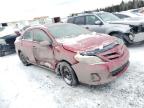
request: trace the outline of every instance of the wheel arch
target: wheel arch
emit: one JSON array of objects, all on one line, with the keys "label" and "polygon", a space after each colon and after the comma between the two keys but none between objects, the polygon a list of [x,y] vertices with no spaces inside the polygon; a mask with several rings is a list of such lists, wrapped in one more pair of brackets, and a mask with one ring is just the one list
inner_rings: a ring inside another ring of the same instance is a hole
[{"label": "wheel arch", "polygon": [[20,54],[21,50],[18,50],[18,56]]},{"label": "wheel arch", "polygon": [[119,34],[119,37],[118,35],[114,37],[117,37],[121,39],[125,42],[125,44],[129,43],[129,42],[128,38],[125,33],[118,31],[113,31],[109,33],[110,36],[114,36],[114,34]]},{"label": "wheel arch", "polygon": [[58,61],[55,67],[56,67],[55,70],[56,74],[60,74],[60,72],[58,70],[60,63],[65,62],[69,64],[73,70],[75,74],[78,81],[79,81],[77,75],[75,71],[72,67],[72,64],[66,60],[62,59],[63,60]]},{"label": "wheel arch", "polygon": [[112,31],[108,33],[109,35],[118,34],[125,34],[119,31]]}]

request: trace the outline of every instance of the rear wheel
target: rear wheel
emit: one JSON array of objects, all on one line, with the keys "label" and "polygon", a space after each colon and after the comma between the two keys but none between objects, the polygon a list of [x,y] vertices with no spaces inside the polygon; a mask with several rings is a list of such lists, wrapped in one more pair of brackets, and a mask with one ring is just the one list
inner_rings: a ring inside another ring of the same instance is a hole
[{"label": "rear wheel", "polygon": [[26,66],[30,65],[30,64],[27,60],[23,53],[21,51],[19,54],[19,57],[23,64]]},{"label": "rear wheel", "polygon": [[66,62],[61,62],[60,65],[60,72],[64,81],[69,85],[72,86],[76,86],[78,84],[78,80],[76,75],[74,71],[70,65],[71,64],[69,64]]}]

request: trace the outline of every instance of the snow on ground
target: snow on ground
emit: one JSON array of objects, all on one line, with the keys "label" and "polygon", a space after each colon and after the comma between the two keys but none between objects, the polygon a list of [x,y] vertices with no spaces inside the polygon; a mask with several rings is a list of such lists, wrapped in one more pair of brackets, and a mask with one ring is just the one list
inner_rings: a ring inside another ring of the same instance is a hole
[{"label": "snow on ground", "polygon": [[52,72],[42,68],[33,65],[27,67],[22,64],[16,54],[11,55],[0,58],[0,108],[144,108],[144,45],[133,47],[129,47],[131,56],[130,57],[130,66],[127,72],[120,77],[116,80],[106,85],[96,86],[80,85],[76,87],[71,87],[65,84],[65,83],[62,79],[58,77]]}]

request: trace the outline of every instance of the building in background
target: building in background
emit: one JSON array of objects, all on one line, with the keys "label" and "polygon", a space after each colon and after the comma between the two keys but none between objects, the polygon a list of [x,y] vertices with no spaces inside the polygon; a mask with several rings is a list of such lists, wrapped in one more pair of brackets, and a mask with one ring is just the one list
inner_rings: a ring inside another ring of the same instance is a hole
[{"label": "building in background", "polygon": [[40,16],[42,17],[38,17],[32,18],[34,19],[30,21],[31,25],[45,24],[49,24],[52,23],[52,19],[47,16]]}]

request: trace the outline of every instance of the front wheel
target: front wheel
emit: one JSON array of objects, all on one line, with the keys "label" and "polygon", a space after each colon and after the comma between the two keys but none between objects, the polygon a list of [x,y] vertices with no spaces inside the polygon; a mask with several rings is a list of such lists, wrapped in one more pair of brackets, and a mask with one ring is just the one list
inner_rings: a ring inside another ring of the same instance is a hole
[{"label": "front wheel", "polygon": [[64,81],[69,85],[72,86],[76,86],[78,84],[78,80],[76,75],[74,71],[70,65],[71,64],[69,64],[66,62],[61,62],[60,65],[60,72]]}]

